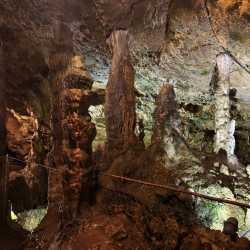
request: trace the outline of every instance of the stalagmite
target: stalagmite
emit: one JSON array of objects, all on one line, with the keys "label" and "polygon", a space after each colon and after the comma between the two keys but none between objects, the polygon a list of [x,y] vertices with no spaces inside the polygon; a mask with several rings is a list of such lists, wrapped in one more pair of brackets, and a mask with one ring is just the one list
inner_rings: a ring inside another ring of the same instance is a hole
[{"label": "stalagmite", "polygon": [[[91,176],[92,171],[91,164],[92,149],[91,144],[95,137],[96,133],[95,125],[91,121],[90,116],[88,113],[88,107],[92,104],[91,99],[89,96],[93,81],[89,74],[85,71],[82,62],[83,58],[76,56],[70,61],[71,68],[68,75],[64,81],[65,83],[63,94],[64,106],[63,128],[64,134],[63,138],[64,144],[64,156],[68,164],[67,169],[65,193],[65,197],[68,209],[68,219],[76,218],[81,202],[84,201],[88,202],[94,194],[90,191],[92,187]],[[84,107],[84,113],[81,109],[81,103]],[[74,73],[75,77],[69,77],[73,75]],[[81,68],[77,66],[81,64]]]},{"label": "stalagmite", "polygon": [[231,57],[226,54],[226,53],[222,53],[217,56],[216,61],[216,67],[214,73],[212,86],[215,99],[215,128],[216,132],[215,139],[215,152],[217,152],[221,149],[225,149],[229,156],[234,153],[234,147],[233,143],[234,139],[233,137],[234,129],[235,125],[233,121],[231,121],[230,114],[230,101],[229,97],[230,83],[230,70],[232,63]]},{"label": "stalagmite", "polygon": [[51,74],[52,96],[51,119],[52,141],[52,150],[49,157],[50,167],[56,169],[49,172],[48,189],[48,215],[51,211],[53,216],[54,212],[58,215],[65,213],[64,181],[65,171],[65,167],[63,151],[63,101],[62,97],[63,89],[63,84],[69,65],[71,54],[70,34],[67,27],[64,27],[63,25],[59,25],[55,31],[55,38],[51,53],[49,60],[49,65]]},{"label": "stalagmite", "polygon": [[129,145],[133,145],[136,141],[135,131],[136,121],[135,102],[134,79],[134,70],[130,60],[128,41],[128,32],[123,30],[117,30],[112,33],[109,39],[109,43],[113,54],[112,62],[112,66],[110,73],[106,91],[105,116],[106,121],[107,143],[107,149],[114,156],[115,154],[127,149]]},{"label": "stalagmite", "polygon": [[153,131],[152,139],[152,143],[163,149],[169,159],[173,160],[177,160],[178,156],[178,149],[180,141],[176,133],[179,133],[180,119],[177,110],[177,103],[175,99],[175,93],[172,85],[165,84],[161,89],[158,97],[156,101],[156,108],[154,112],[154,117],[155,123]]}]

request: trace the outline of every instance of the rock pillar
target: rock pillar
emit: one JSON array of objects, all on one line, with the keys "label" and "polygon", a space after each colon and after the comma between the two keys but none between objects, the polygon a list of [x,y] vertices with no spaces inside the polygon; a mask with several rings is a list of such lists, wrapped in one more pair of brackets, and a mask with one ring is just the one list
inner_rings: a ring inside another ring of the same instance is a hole
[{"label": "rock pillar", "polygon": [[70,67],[70,62],[72,55],[72,35],[69,29],[62,24],[58,24],[55,28],[55,38],[52,45],[50,53],[49,62],[52,95],[51,106],[51,121],[52,149],[49,158],[49,163],[51,170],[49,171],[48,188],[48,215],[52,210],[52,214],[56,213],[60,217],[65,211],[65,196],[64,189],[65,185],[64,181],[66,168],[63,151],[63,143],[64,133],[63,128],[64,106],[63,98],[64,80]]},{"label": "rock pillar", "polygon": [[156,108],[154,112],[154,121],[155,121],[152,138],[152,143],[158,147],[163,150],[169,160],[177,160],[179,151],[180,141],[178,137],[177,132],[179,135],[180,119],[177,110],[177,103],[175,99],[175,93],[172,85],[166,83],[161,89],[158,97],[156,101]]},{"label": "rock pillar", "polygon": [[[64,112],[63,125],[64,135],[63,139],[64,143],[64,154],[67,164],[66,178],[65,195],[68,213],[68,219],[72,219],[76,218],[78,212],[81,204],[81,202],[90,202],[91,198],[96,195],[92,191],[92,170],[91,166],[92,154],[92,142],[96,135],[95,125],[91,122],[91,118],[88,112],[88,109],[91,103],[89,96],[93,82],[92,78],[84,68],[83,62],[83,58],[76,56],[71,59],[71,68],[65,80],[65,87],[63,92],[64,108]],[[81,110],[81,103],[84,107],[84,110]]]},{"label": "rock pillar", "polygon": [[109,76],[106,92],[105,114],[107,138],[107,150],[112,157],[127,149],[129,145],[132,145],[136,143],[135,129],[136,123],[135,99],[134,82],[134,70],[130,60],[128,41],[128,32],[123,30],[117,30],[112,33],[109,39],[109,43],[113,54],[112,65]]},{"label": "rock pillar", "polygon": [[232,134],[234,131],[234,127],[230,117],[230,100],[229,96],[230,84],[230,70],[232,63],[231,57],[226,54],[226,53],[222,53],[217,56],[216,61],[216,67],[213,86],[214,87],[213,91],[215,100],[215,133],[216,131],[215,140],[215,152],[217,152],[221,149],[224,149],[229,155],[233,153],[234,149],[232,149]]}]

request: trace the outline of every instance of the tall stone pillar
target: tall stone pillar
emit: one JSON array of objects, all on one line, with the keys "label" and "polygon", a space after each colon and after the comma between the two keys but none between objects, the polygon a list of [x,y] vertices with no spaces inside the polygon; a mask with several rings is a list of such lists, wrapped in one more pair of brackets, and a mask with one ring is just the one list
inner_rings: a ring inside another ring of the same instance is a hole
[{"label": "tall stone pillar", "polygon": [[168,84],[164,84],[161,89],[158,97],[156,101],[156,108],[154,112],[154,125],[152,139],[152,144],[157,146],[157,147],[164,151],[164,154],[169,161],[175,161],[179,159],[180,153],[180,148],[182,144],[179,137],[178,139],[177,132],[179,135],[180,122],[180,118],[178,114],[177,107],[177,103],[175,97],[175,93],[172,85]]},{"label": "tall stone pillar", "polygon": [[135,102],[134,79],[134,70],[130,60],[128,41],[128,32],[123,30],[117,30],[112,33],[109,39],[109,44],[111,48],[113,56],[112,61],[112,66],[110,72],[106,91],[105,114],[106,123],[107,141],[107,150],[112,157],[127,149],[131,145],[135,144],[137,140],[135,133],[136,119]]},{"label": "tall stone pillar", "polygon": [[50,168],[55,170],[50,170],[49,174],[48,187],[48,195],[49,209],[53,207],[58,207],[60,203],[63,207],[64,200],[63,181],[63,177],[65,170],[63,155],[63,133],[62,122],[63,118],[62,93],[62,84],[64,76],[64,72],[59,72],[52,78],[52,108],[51,112],[52,146],[52,151],[50,152],[49,161]]},{"label": "tall stone pillar", "polygon": [[64,87],[64,80],[70,67],[70,62],[72,55],[72,35],[69,28],[59,23],[55,28],[55,38],[52,45],[49,58],[50,77],[52,94],[51,107],[51,125],[52,145],[52,149],[50,153],[49,160],[50,168],[52,168],[49,173],[48,186],[48,214],[54,214],[54,213],[63,215],[65,212],[65,199],[64,195],[65,181],[64,181],[66,169],[64,158],[64,149],[63,145],[64,133],[63,129],[64,107],[63,93]]},{"label": "tall stone pillar", "polygon": [[223,149],[230,155],[234,150],[231,149],[232,139],[232,130],[230,114],[230,101],[229,97],[230,83],[230,70],[232,63],[231,57],[224,53],[220,53],[216,59],[216,67],[213,86],[214,86],[213,93],[214,91],[215,105],[215,133],[216,131],[215,140],[215,152],[217,152],[221,149]]},{"label": "tall stone pillar", "polygon": [[[64,133],[63,137],[64,145],[64,158],[66,159],[67,165],[66,185],[65,189],[67,208],[68,211],[67,218],[71,220],[77,217],[80,208],[82,204],[90,203],[91,197],[96,195],[92,191],[92,171],[93,169],[91,165],[92,157],[92,142],[96,135],[95,125],[91,121],[88,109],[91,103],[86,102],[89,100],[88,96],[91,91],[93,80],[87,71],[86,71],[83,58],[76,56],[72,58],[70,65],[71,66],[65,80],[64,78],[65,86],[63,96],[64,107],[63,128]],[[81,110],[81,103],[84,107],[84,110]]]}]

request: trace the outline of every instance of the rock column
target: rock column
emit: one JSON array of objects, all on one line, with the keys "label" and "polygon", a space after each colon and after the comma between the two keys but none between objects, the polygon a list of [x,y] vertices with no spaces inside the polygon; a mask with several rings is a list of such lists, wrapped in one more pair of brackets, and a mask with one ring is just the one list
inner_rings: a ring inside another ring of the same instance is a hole
[{"label": "rock column", "polygon": [[152,143],[159,148],[163,150],[169,160],[178,160],[180,142],[181,142],[177,135],[177,132],[179,135],[180,119],[177,110],[177,103],[175,99],[175,93],[172,85],[166,83],[161,89],[158,97],[156,101],[156,108],[154,112],[154,121],[155,121],[152,138]]},{"label": "rock column", "polygon": [[58,24],[55,28],[55,38],[51,48],[49,60],[50,76],[52,93],[51,108],[51,121],[52,149],[49,156],[49,162],[50,168],[48,183],[48,215],[54,216],[54,214],[62,218],[65,211],[65,195],[64,191],[65,183],[64,183],[66,167],[65,162],[65,158],[63,152],[63,142],[64,134],[63,127],[64,107],[63,98],[64,80],[70,67],[70,62],[72,55],[72,35],[69,29],[62,24]]},{"label": "rock column", "polygon": [[231,57],[226,54],[226,53],[222,53],[217,56],[216,61],[216,68],[215,72],[216,76],[214,78],[214,85],[213,83],[214,89],[213,89],[215,100],[215,129],[216,133],[215,138],[215,152],[217,152],[221,149],[224,149],[229,155],[234,151],[231,147],[232,138],[232,129],[230,115],[230,101],[229,97],[230,83],[230,70],[232,63]]},{"label": "rock column", "polygon": [[[52,170],[49,170],[48,189],[48,199],[49,213],[50,209],[54,210],[53,208],[61,212],[64,207],[64,185],[63,181],[64,179],[65,169],[63,153],[63,125],[62,127],[63,116],[62,88],[63,81],[65,74],[63,67],[59,72],[55,73],[55,74],[52,78],[52,99],[51,122],[51,126],[52,132],[51,130],[52,140],[52,150],[49,156],[49,165]],[[61,55],[63,61],[64,59],[64,55]]]},{"label": "rock column", "polygon": [[106,92],[105,114],[107,138],[107,149],[109,153],[113,157],[125,150],[130,146],[136,143],[137,140],[135,134],[136,119],[135,102],[134,79],[134,70],[130,60],[128,41],[128,32],[123,30],[117,30],[112,33],[108,41],[112,51],[113,56],[112,61],[112,65],[109,76]]},{"label": "rock column", "polygon": [[[91,166],[92,148],[92,142],[96,135],[95,125],[91,122],[91,118],[87,111],[91,103],[85,102],[90,98],[87,98],[88,95],[92,86],[93,81],[89,74],[84,69],[81,57],[76,56],[72,58],[70,71],[64,80],[65,86],[63,93],[64,107],[63,127],[64,133],[63,142],[64,140],[64,156],[67,163],[65,197],[68,211],[67,218],[72,219],[76,218],[78,212],[81,204],[81,202],[90,202],[91,196],[96,195],[91,192],[92,184],[92,170]],[[82,112],[80,103],[86,108]]]}]

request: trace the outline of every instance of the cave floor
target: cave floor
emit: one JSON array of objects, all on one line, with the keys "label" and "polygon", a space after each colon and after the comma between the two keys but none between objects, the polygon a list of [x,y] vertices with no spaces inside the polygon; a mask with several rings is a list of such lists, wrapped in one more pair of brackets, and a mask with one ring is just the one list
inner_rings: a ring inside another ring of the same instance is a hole
[{"label": "cave floor", "polygon": [[13,229],[14,228],[8,227],[3,227],[5,228],[0,228],[0,245],[2,250],[22,250],[24,246],[23,244],[25,239],[25,235],[22,231]]}]

